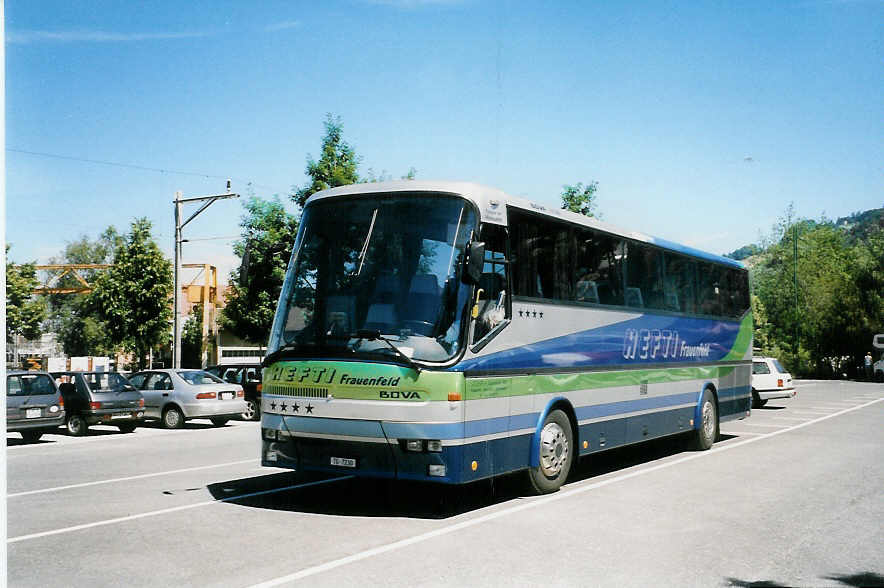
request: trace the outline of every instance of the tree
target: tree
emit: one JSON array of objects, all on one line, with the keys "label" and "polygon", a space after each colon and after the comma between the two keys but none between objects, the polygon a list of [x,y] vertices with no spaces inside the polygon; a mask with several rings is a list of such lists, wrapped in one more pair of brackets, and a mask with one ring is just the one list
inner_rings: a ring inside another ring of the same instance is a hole
[{"label": "tree", "polygon": [[287,212],[277,196],[269,201],[253,197],[244,204],[247,213],[241,218],[242,238],[234,244],[234,251],[241,258],[248,252],[248,273],[242,277],[237,269],[230,274],[226,304],[221,317],[221,325],[243,339],[262,345],[267,343],[289,258],[293,249],[298,227],[298,218]]},{"label": "tree", "polygon": [[203,318],[203,304],[199,304],[194,306],[183,326],[183,330],[181,340],[181,367],[186,368],[202,368]]},{"label": "tree", "polygon": [[6,336],[7,342],[14,342],[16,336],[20,335],[29,340],[37,339],[42,333],[41,325],[46,316],[46,308],[43,300],[33,294],[34,289],[40,285],[36,277],[35,263],[21,264],[16,264],[9,261],[9,255],[10,245],[6,244]]},{"label": "tree", "polygon": [[171,330],[172,308],[170,302],[173,290],[172,263],[165,258],[151,235],[151,223],[144,217],[132,222],[130,231],[115,250],[113,267],[97,278],[92,295],[99,317],[107,323],[112,343],[136,354],[138,367],[142,369],[148,349],[167,341]]},{"label": "tree", "polygon": [[303,207],[309,197],[316,192],[329,188],[351,184],[359,182],[358,171],[359,159],[350,145],[342,139],[343,126],[340,117],[333,118],[329,112],[324,123],[325,129],[325,135],[322,141],[322,153],[319,161],[313,160],[312,156],[308,156],[306,173],[310,178],[310,183],[296,190],[291,197],[299,207]]},{"label": "tree", "polygon": [[852,228],[822,218],[818,221],[797,218],[791,204],[764,242],[766,246],[751,269],[755,318],[755,343],[767,353],[778,356],[794,374],[826,377],[845,372],[852,374],[868,349],[873,336],[884,322],[884,229],[872,225]]},{"label": "tree", "polygon": [[562,195],[562,204],[561,208],[590,217],[602,218],[600,214],[596,214],[597,204],[596,194],[598,186],[597,181],[592,181],[584,186],[581,181],[574,185],[564,185]]}]

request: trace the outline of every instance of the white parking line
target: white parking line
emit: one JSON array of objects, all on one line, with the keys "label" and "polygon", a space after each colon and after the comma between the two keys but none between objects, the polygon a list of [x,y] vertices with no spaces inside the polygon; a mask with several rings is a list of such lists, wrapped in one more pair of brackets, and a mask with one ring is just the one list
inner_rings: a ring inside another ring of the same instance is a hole
[{"label": "white parking line", "polygon": [[745,426],[747,425],[750,426],[760,427],[775,428],[780,428],[784,425],[770,424],[754,423],[750,422],[741,423]]},{"label": "white parking line", "polygon": [[7,539],[8,544],[19,542],[27,540],[102,526],[180,511],[247,498],[317,485],[349,479],[354,476],[345,476],[339,478],[335,478],[294,485],[213,500],[148,512],[69,527],[15,537]]},{"label": "white parking line", "polygon": [[434,538],[448,534],[531,508],[545,505],[615,483],[705,457],[805,427],[884,401],[884,397],[864,404],[793,426],[732,443],[725,443],[703,452],[699,452],[668,462],[644,469],[635,470],[623,475],[592,483],[588,480],[571,485],[559,492],[523,502],[518,505],[493,512],[477,518],[457,523],[405,539],[360,552],[254,585],[252,588],[267,588],[313,576],[342,566],[396,550]]},{"label": "white parking line", "polygon": [[729,435],[744,436],[749,436],[766,435],[767,433],[760,432],[730,431],[723,431],[723,434]]},{"label": "white parking line", "polygon": [[[157,436],[165,438],[183,435],[200,431],[204,434],[209,434],[221,432],[229,432],[236,427],[249,427],[252,423],[238,422],[238,425],[230,424],[223,427],[208,427],[197,429],[192,428],[188,429],[169,430],[150,427],[138,427],[135,433],[123,434],[88,435],[83,437],[70,437],[63,433],[57,434],[60,438],[49,443],[25,444],[7,446],[7,458],[18,457],[35,457],[34,452],[39,449],[44,449],[56,451],[58,447],[63,448],[88,443],[101,443],[107,441],[118,443],[129,441],[143,440],[147,437]],[[7,432],[7,439],[16,439],[15,435]]]},{"label": "white parking line", "polygon": [[805,421],[809,420],[807,418],[797,417],[770,417],[771,419],[776,420],[797,421]]},{"label": "white parking line", "polygon": [[137,475],[82,483],[15,493],[7,494],[7,498],[17,497],[64,490],[118,482],[134,480],[186,472],[216,468],[255,462],[256,458],[250,459],[223,463],[189,468],[185,468],[154,473]]}]

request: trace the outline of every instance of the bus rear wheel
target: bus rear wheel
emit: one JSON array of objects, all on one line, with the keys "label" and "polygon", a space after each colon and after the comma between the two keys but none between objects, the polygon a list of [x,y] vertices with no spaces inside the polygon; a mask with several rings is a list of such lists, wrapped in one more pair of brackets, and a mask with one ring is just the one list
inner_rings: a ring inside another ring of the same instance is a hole
[{"label": "bus rear wheel", "polygon": [[536,494],[543,494],[555,492],[563,485],[569,473],[573,459],[573,435],[569,419],[563,411],[557,409],[550,412],[545,419],[540,433],[539,452],[538,456],[539,462],[538,466],[529,468],[528,475],[531,488]]},{"label": "bus rear wheel", "polygon": [[699,427],[694,433],[693,447],[697,450],[706,450],[710,448],[717,439],[719,431],[717,409],[714,397],[711,391],[707,388],[703,393],[701,402],[700,419]]}]

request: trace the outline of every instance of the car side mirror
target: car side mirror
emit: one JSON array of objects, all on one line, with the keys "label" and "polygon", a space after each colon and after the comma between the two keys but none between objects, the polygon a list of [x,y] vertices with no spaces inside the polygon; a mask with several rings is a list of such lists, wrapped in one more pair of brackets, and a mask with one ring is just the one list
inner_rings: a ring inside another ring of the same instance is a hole
[{"label": "car side mirror", "polygon": [[463,265],[461,275],[461,281],[467,284],[474,285],[479,283],[482,273],[484,262],[485,242],[471,241],[465,248]]}]

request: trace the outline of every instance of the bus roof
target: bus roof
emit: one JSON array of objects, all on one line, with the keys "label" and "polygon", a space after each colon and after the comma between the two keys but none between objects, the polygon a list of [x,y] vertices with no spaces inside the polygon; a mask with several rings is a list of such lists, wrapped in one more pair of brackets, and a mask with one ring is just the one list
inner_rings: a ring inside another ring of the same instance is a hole
[{"label": "bus roof", "polygon": [[447,193],[462,196],[474,203],[480,212],[482,222],[507,225],[506,209],[510,206],[527,211],[559,218],[570,223],[586,226],[610,234],[654,245],[664,249],[738,268],[746,269],[741,262],[664,239],[634,231],[629,231],[584,215],[561,209],[544,205],[522,198],[512,196],[498,189],[470,182],[415,180],[400,180],[394,181],[353,184],[320,191],[310,197],[305,206],[322,199],[335,197],[397,192],[420,192]]}]

